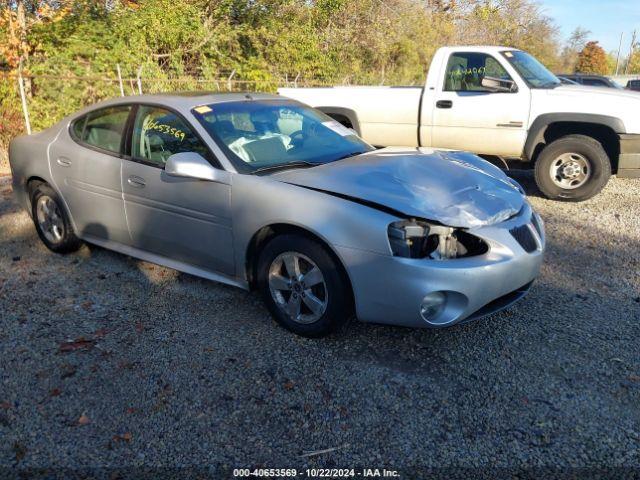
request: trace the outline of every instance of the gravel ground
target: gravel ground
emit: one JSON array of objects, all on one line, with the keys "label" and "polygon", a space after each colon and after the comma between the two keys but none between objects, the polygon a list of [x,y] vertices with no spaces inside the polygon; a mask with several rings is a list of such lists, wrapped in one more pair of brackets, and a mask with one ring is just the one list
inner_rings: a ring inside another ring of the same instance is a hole
[{"label": "gravel ground", "polygon": [[[51,254],[38,240],[29,217],[10,200],[10,183],[5,175],[0,183],[0,468],[178,467],[207,466],[215,468],[248,466],[396,467],[410,473],[412,467],[640,467],[640,181],[613,179],[601,195],[583,204],[556,203],[539,198],[529,173],[515,175],[529,191],[532,201],[546,222],[549,249],[541,275],[528,297],[507,311],[467,325],[439,331],[409,329],[353,323],[344,332],[324,340],[306,340],[276,327],[257,296],[94,247],[83,247],[78,253],[65,256]],[[333,448],[332,452],[304,457],[307,452]]]}]

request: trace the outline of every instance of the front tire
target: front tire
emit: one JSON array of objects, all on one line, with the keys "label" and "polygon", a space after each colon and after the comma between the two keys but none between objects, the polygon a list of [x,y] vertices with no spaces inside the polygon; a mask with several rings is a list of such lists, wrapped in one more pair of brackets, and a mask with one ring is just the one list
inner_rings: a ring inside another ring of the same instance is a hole
[{"label": "front tire", "polygon": [[56,253],[69,253],[78,250],[82,243],[74,233],[70,220],[59,196],[50,186],[45,183],[41,183],[34,188],[31,194],[31,198],[32,218],[38,235],[47,248]]},{"label": "front tire", "polygon": [[322,245],[308,237],[293,234],[277,236],[266,245],[260,255],[257,268],[258,287],[265,303],[273,317],[283,327],[299,335],[307,337],[321,337],[331,333],[344,324],[351,314],[352,306],[348,281],[336,261]]},{"label": "front tire", "polygon": [[594,196],[602,190],[611,176],[611,166],[610,159],[600,143],[593,138],[583,135],[568,135],[552,142],[542,150],[535,164],[535,178],[538,187],[547,198],[558,200],[578,202],[586,200]]}]

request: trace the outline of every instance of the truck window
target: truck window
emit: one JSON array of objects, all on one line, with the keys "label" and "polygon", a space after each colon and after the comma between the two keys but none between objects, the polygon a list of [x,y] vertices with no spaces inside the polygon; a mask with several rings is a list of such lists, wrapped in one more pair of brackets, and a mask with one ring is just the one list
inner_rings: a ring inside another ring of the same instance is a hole
[{"label": "truck window", "polygon": [[459,92],[464,91],[491,92],[481,85],[482,79],[486,76],[507,80],[512,79],[502,65],[493,57],[487,54],[476,52],[470,52],[466,53],[460,52],[451,55],[448,61],[445,74],[444,87],[444,91],[450,91]]},{"label": "truck window", "polygon": [[592,86],[604,87],[608,87],[608,84],[604,81],[600,79],[594,78],[583,78],[582,81],[583,85]]}]

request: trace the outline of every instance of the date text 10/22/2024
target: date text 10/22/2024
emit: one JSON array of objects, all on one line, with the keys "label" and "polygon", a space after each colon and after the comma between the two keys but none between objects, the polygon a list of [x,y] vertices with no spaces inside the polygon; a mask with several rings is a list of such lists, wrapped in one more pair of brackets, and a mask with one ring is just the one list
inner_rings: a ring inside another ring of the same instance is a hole
[{"label": "date text 10/22/2024", "polygon": [[399,472],[395,470],[371,468],[355,469],[340,469],[332,468],[330,469],[316,468],[300,470],[294,469],[262,468],[258,469],[233,469],[233,477],[281,477],[326,478],[400,478]]}]

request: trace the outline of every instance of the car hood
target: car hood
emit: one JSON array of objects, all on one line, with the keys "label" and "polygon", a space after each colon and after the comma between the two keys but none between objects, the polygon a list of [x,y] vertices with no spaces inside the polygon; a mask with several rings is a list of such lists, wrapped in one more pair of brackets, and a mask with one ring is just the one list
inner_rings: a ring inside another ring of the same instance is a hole
[{"label": "car hood", "polygon": [[470,228],[498,223],[512,217],[520,211],[525,201],[517,186],[500,169],[472,154],[462,152],[440,151],[425,149],[399,149],[388,148],[311,168],[282,171],[271,176],[279,181],[326,192],[384,207],[407,216],[435,221],[453,227]]}]

